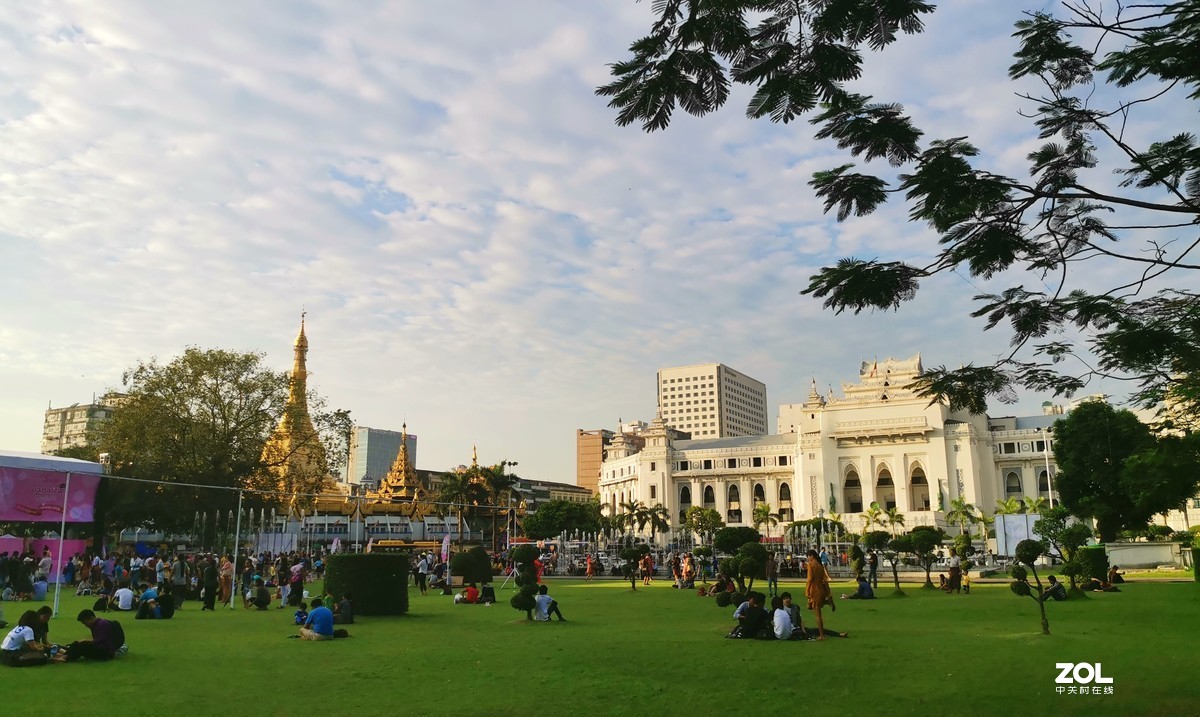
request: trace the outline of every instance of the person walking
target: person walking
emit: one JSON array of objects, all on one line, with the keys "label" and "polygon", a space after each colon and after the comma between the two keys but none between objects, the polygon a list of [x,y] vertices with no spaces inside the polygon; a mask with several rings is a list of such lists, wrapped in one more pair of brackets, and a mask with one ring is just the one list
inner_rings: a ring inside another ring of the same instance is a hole
[{"label": "person walking", "polygon": [[878,588],[878,579],[877,575],[878,561],[878,557],[874,550],[870,550],[867,555],[868,577],[868,582],[871,584],[872,588]]},{"label": "person walking", "polygon": [[807,553],[806,573],[806,595],[808,606],[815,614],[818,631],[818,640],[823,640],[825,636],[822,608],[826,603],[830,604],[832,610],[836,611],[836,606],[833,602],[829,584],[829,576],[816,551],[810,549]]},{"label": "person walking", "polygon": [[210,555],[205,558],[201,568],[201,573],[203,580],[204,597],[202,610],[215,610],[218,588],[218,570],[214,554]]},{"label": "person walking", "polygon": [[778,592],[778,580],[779,574],[778,563],[774,553],[769,553],[766,565],[766,573],[768,584],[768,596],[776,596]]}]

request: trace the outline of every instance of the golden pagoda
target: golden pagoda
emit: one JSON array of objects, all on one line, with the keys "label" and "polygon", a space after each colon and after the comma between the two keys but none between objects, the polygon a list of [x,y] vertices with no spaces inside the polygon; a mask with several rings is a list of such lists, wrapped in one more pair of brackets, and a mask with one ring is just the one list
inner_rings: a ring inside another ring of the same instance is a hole
[{"label": "golden pagoda", "polygon": [[308,342],[305,332],[305,315],[302,313],[300,330],[294,345],[294,360],[289,382],[289,394],[281,421],[264,447],[263,459],[279,491],[289,494],[288,505],[293,512],[303,505],[311,505],[311,498],[297,493],[316,493],[327,487],[330,478],[324,447],[313,424],[307,405],[307,380],[306,357],[308,350]]},{"label": "golden pagoda", "polygon": [[407,425],[403,424],[399,452],[389,471],[381,482],[378,490],[368,493],[368,497],[372,502],[383,503],[414,502],[425,502],[426,492],[419,480],[415,466],[409,461]]}]

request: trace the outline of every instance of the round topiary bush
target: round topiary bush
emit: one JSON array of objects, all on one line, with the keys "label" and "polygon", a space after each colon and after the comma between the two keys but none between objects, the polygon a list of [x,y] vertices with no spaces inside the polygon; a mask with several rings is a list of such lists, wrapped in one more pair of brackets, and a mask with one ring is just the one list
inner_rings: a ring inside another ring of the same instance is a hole
[{"label": "round topiary bush", "polygon": [[405,614],[408,610],[408,597],[407,592],[410,570],[410,556],[406,553],[372,553],[368,554],[335,554],[329,556],[326,563],[325,590],[336,597],[351,593],[355,614],[364,616]]},{"label": "round topiary bush", "polygon": [[462,578],[464,584],[471,583],[490,583],[493,577],[492,562],[490,557],[482,546],[475,546],[464,552],[456,553],[451,560],[451,574]]},{"label": "round topiary bush", "polygon": [[740,605],[747,600],[747,594],[743,593],[732,593],[730,599],[729,604]]},{"label": "round topiary bush", "polygon": [[715,602],[718,608],[726,608],[732,603],[732,596],[730,592],[722,591],[716,595]]},{"label": "round topiary bush", "polygon": [[536,606],[535,596],[538,594],[538,588],[536,584],[527,584],[521,586],[510,600],[510,604],[513,608],[521,611],[525,611],[527,620],[532,620],[532,612]]}]

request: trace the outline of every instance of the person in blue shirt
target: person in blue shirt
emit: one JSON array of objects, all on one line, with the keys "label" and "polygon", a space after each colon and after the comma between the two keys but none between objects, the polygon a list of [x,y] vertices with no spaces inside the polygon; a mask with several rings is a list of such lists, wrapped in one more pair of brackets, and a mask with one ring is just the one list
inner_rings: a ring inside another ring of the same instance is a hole
[{"label": "person in blue shirt", "polygon": [[300,632],[301,639],[317,641],[334,639],[334,617],[332,611],[323,605],[320,598],[315,598],[312,603],[313,606]]},{"label": "person in blue shirt", "polygon": [[843,595],[843,598],[850,599],[874,599],[875,597],[873,590],[868,580],[865,576],[858,577],[858,584],[856,592],[850,595]]}]

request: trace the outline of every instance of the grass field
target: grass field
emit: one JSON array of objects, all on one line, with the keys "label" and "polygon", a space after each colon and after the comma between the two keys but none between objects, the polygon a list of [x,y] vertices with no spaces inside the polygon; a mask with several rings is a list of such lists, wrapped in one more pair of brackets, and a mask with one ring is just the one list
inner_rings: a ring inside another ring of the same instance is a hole
[{"label": "grass field", "polygon": [[[507,605],[508,589],[497,606],[454,606],[446,595],[413,596],[410,616],[360,619],[350,639],[316,644],[291,639],[290,610],[202,612],[191,602],[170,621],[123,621],[132,651],[119,661],[0,671],[2,715],[80,715],[185,711],[191,714],[318,714],[538,715],[745,713],[996,715],[1018,712],[1060,715],[1185,715],[1200,710],[1200,654],[1195,647],[1200,618],[1200,584],[1126,584],[1124,592],[1047,605],[1052,636],[1040,636],[1036,604],[998,584],[976,585],[968,597],[911,588],[908,598],[839,603],[828,625],[851,632],[850,639],[800,643],[726,640],[731,611],[663,583],[631,593],[626,582],[551,581],[550,587],[569,621],[531,624]],[[1099,662],[1113,682],[1113,696],[1055,693],[1056,662]],[[52,638],[61,644],[87,635],[74,617],[91,599],[68,597],[52,626]],[[15,623],[21,604],[5,603],[6,618]],[[783,588],[801,595],[803,585],[785,582]]]}]

